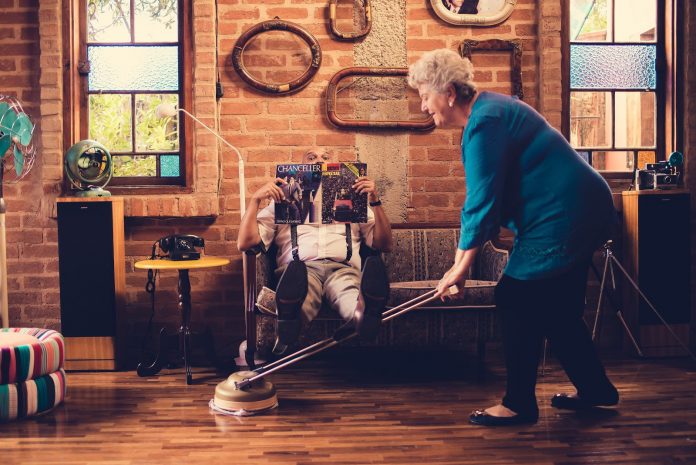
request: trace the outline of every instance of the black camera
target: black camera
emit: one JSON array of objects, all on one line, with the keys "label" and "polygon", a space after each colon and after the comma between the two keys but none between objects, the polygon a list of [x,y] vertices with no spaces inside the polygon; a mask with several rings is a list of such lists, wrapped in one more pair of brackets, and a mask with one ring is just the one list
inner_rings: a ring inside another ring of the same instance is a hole
[{"label": "black camera", "polygon": [[676,166],[671,165],[669,161],[662,161],[655,163],[650,163],[646,164],[646,169],[636,171],[636,178],[635,183],[638,190],[661,189],[670,189],[678,187],[681,183],[681,176]]},{"label": "black camera", "polygon": [[200,258],[200,252],[197,251],[195,247],[203,248],[205,246],[203,238],[193,235],[171,235],[159,239],[158,243],[161,250],[168,255],[169,259],[174,261],[189,260],[196,260]]}]

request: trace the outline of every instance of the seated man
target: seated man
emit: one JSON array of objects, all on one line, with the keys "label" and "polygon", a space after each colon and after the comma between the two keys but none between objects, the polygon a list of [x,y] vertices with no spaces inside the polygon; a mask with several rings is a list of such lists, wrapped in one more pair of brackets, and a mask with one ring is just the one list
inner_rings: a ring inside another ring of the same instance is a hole
[{"label": "seated man", "polygon": [[[354,329],[364,339],[373,339],[377,336],[388,294],[389,285],[383,263],[378,256],[367,257],[361,274],[360,241],[375,250],[388,252],[392,246],[391,228],[373,181],[362,175],[352,187],[357,194],[368,193],[368,223],[345,224],[298,225],[293,228],[287,224],[274,224],[274,202],[283,202],[285,180],[278,178],[265,184],[254,193],[241,223],[238,238],[238,247],[241,252],[262,244],[266,250],[274,241],[278,249],[276,276],[280,276],[276,292],[276,304],[278,316],[278,336],[274,352],[282,353],[287,346],[297,341],[303,324],[311,322],[318,314],[324,297],[346,322],[342,329],[350,332]],[[321,149],[312,149],[304,155],[302,163],[325,163],[334,161],[329,153]],[[260,204],[265,200],[272,200],[267,207],[260,209]]]}]

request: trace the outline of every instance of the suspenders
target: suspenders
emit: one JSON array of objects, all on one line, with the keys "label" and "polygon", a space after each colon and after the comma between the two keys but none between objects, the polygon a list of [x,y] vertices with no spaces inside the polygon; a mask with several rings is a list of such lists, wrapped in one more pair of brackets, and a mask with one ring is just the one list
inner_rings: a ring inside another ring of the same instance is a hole
[{"label": "suspenders", "polygon": [[[345,225],[346,251],[346,259],[341,263],[348,263],[352,256],[352,233],[351,226],[348,222]],[[299,252],[297,233],[297,224],[291,224],[290,227],[291,231],[292,255],[294,261],[299,261]]]}]

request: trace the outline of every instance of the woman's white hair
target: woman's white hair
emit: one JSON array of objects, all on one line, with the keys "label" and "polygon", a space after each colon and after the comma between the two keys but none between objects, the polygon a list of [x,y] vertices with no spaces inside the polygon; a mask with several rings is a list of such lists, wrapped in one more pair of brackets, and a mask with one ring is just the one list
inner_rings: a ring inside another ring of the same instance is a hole
[{"label": "woman's white hair", "polygon": [[452,84],[457,94],[457,99],[463,102],[468,102],[474,95],[476,91],[476,85],[473,80],[473,67],[469,59],[462,57],[454,51],[447,49],[436,49],[422,55],[420,59],[409,67],[408,82],[409,86],[415,89],[424,84],[434,91],[441,93],[446,92],[448,85]]}]

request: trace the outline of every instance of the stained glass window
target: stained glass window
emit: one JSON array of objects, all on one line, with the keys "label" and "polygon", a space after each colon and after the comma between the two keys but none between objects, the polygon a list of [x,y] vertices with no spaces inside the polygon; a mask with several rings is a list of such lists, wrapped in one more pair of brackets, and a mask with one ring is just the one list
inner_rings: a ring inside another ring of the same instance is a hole
[{"label": "stained glass window", "polygon": [[654,160],[657,147],[657,118],[659,78],[657,67],[661,46],[658,40],[657,13],[659,0],[569,0],[570,18],[569,82],[570,90],[570,141],[573,146],[582,150],[583,157],[599,171],[631,173],[645,158],[645,153],[651,153]]},{"label": "stained glass window", "polygon": [[85,117],[85,137],[97,140],[109,149],[114,160],[114,175],[111,185],[184,184],[184,158],[181,154],[182,137],[177,116],[159,118],[156,109],[161,103],[178,107],[182,99],[182,38],[183,28],[179,28],[182,0],[88,0],[83,3],[86,27],[82,43],[87,61],[86,86],[88,106]]}]

